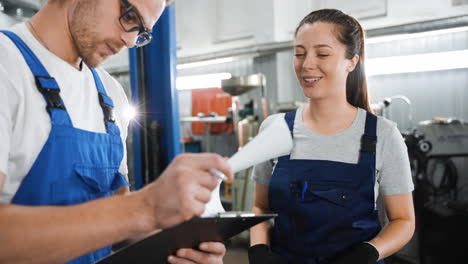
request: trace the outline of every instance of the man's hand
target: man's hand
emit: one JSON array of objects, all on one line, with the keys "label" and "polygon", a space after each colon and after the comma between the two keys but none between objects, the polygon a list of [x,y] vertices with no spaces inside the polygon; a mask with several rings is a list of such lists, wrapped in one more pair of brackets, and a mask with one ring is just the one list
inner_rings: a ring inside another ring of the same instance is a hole
[{"label": "man's hand", "polygon": [[223,243],[217,242],[204,242],[206,243],[201,243],[199,247],[200,251],[191,249],[179,249],[176,254],[178,256],[169,256],[168,261],[172,264],[223,264],[223,258],[226,252],[226,249]]},{"label": "man's hand", "polygon": [[204,153],[202,154],[183,154],[176,157],[173,161],[157,180],[144,188],[138,194],[142,199],[142,204],[143,214],[147,224],[148,224],[146,232],[150,232],[156,229],[165,229],[181,223],[190,219],[195,216],[201,215],[205,209],[205,204],[211,199],[211,193],[219,183],[219,179],[208,172],[211,167],[224,173],[229,179],[233,179],[233,175],[230,167],[226,160],[216,154]]}]

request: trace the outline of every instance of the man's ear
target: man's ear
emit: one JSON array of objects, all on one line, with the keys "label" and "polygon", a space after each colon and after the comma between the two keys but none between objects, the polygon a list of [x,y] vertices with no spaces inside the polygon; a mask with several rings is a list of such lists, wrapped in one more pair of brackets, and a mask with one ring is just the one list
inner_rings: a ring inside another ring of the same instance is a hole
[{"label": "man's ear", "polygon": [[360,56],[356,54],[353,58],[348,61],[350,62],[347,69],[348,72],[352,72],[355,68],[360,59]]}]

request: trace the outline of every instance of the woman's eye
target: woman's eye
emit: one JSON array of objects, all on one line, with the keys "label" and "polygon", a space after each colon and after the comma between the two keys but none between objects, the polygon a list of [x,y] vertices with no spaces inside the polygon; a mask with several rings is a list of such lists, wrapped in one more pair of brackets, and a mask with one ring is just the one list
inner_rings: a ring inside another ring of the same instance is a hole
[{"label": "woman's eye", "polygon": [[293,55],[296,57],[302,57],[306,55],[304,54],[297,53]]},{"label": "woman's eye", "polygon": [[329,54],[318,54],[318,57],[325,57],[329,56]]}]

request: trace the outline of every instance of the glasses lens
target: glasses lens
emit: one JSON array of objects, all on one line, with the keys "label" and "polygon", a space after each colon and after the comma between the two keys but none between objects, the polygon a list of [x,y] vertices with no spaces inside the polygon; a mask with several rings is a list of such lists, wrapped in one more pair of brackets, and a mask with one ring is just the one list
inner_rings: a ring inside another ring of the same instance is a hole
[{"label": "glasses lens", "polygon": [[149,44],[152,40],[152,35],[150,33],[146,32],[142,32],[142,33],[138,35],[136,42],[136,46],[139,47],[145,46],[145,45]]},{"label": "glasses lens", "polygon": [[126,12],[119,18],[120,23],[124,29],[125,31],[129,32],[138,31],[140,27],[140,21],[138,15],[132,10]]}]

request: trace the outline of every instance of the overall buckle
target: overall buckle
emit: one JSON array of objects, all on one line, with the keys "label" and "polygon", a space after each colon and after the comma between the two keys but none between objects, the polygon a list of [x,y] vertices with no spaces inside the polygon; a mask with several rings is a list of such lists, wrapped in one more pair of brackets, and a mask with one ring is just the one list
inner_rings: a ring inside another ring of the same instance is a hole
[{"label": "overall buckle", "polygon": [[48,110],[51,108],[61,109],[65,109],[65,107],[61,97],[60,96],[60,89],[54,78],[45,76],[35,76],[36,85],[41,93],[42,93],[46,101]]},{"label": "overall buckle", "polygon": [[106,122],[110,122],[115,123],[115,117],[114,113],[113,106],[108,104],[105,99],[110,100],[107,96],[101,93],[99,93],[99,101],[104,113],[104,119]]}]

